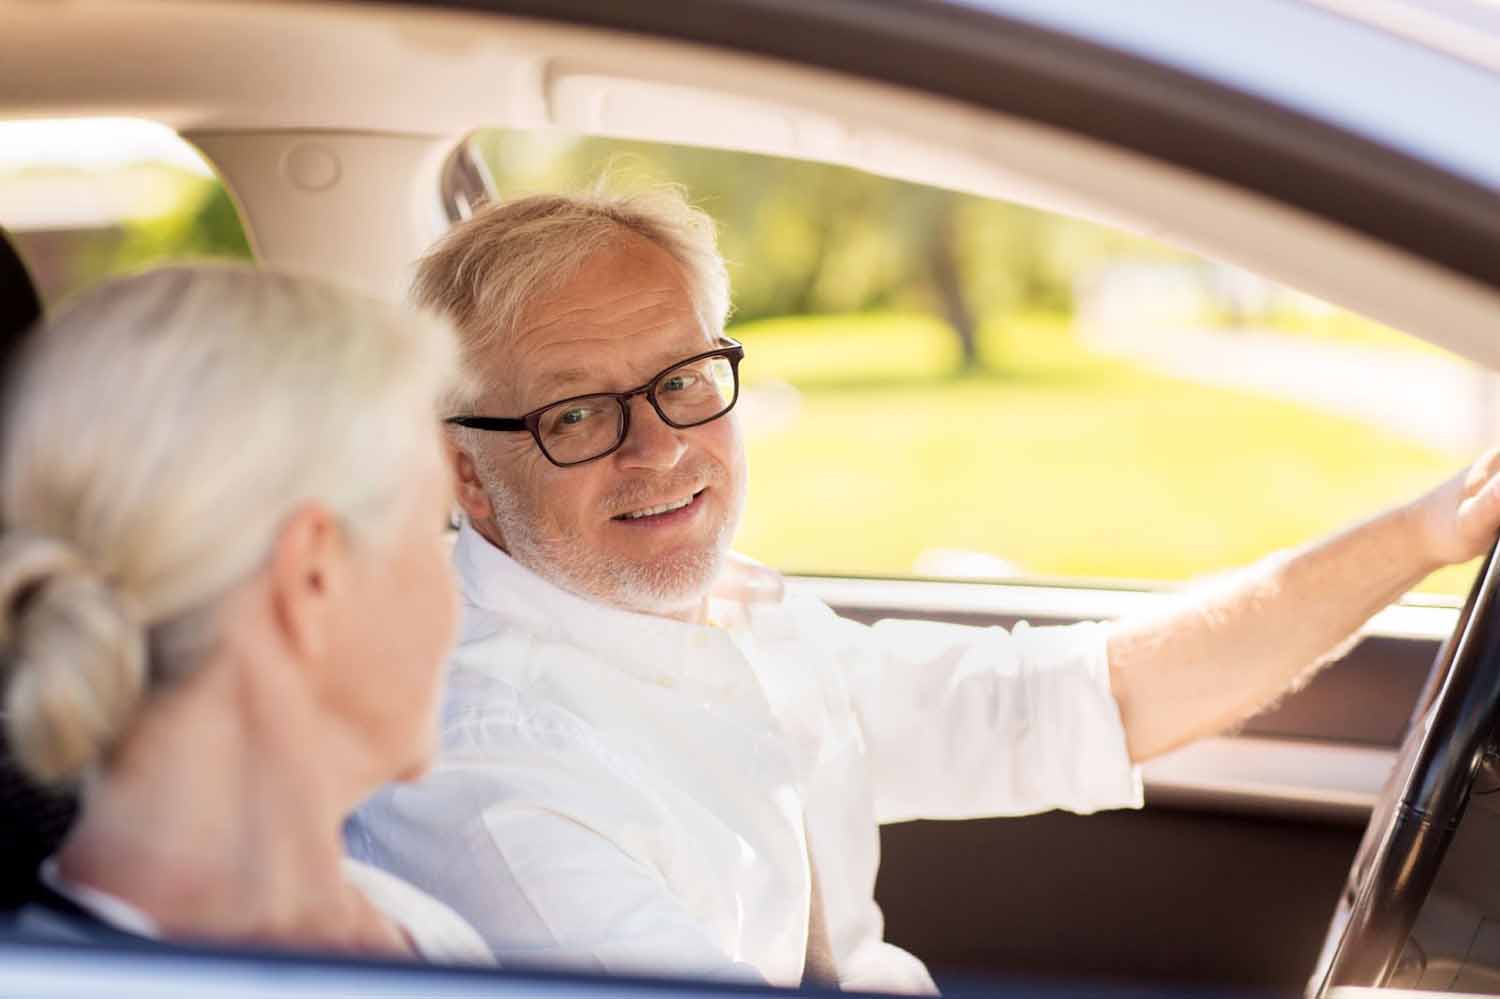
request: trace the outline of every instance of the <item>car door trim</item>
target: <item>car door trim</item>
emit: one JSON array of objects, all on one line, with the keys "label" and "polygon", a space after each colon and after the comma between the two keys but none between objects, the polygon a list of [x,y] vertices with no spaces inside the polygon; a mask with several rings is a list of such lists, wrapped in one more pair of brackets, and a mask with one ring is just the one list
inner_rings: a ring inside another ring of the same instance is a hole
[{"label": "car door trim", "polygon": [[1500,192],[1331,123],[1151,59],[998,11],[928,0],[699,0],[691,4],[654,0],[427,0],[414,5],[522,16],[670,38],[782,59],[939,95],[1087,136],[1258,193],[1409,252],[1466,277],[1500,289]]},{"label": "car door trim", "polygon": [[1397,758],[1395,750],[1309,741],[1242,737],[1222,737],[1201,740],[1146,763],[1142,768],[1147,805],[1254,814],[1360,825],[1366,823]]},{"label": "car door trim", "polygon": [[[1044,623],[1111,619],[1163,610],[1181,596],[1173,590],[1150,590],[1059,584],[808,576],[788,577],[789,588],[810,594],[837,609],[858,610],[866,615],[927,616],[953,615],[1006,617]],[[1367,636],[1442,641],[1452,633],[1459,613],[1457,604],[1414,595],[1377,613],[1360,632]]]}]

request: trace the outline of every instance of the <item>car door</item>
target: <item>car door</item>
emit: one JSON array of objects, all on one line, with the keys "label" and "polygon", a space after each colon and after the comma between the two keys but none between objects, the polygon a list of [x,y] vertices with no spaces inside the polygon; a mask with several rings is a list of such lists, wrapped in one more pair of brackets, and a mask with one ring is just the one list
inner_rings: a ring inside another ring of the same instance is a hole
[{"label": "car door", "polygon": [[[1106,4],[843,2],[795,5],[758,0],[716,0],[691,6],[585,0],[404,4],[438,13],[491,17],[521,37],[524,18],[777,61],[767,65],[840,73],[840,79],[868,85],[859,108],[899,134],[924,134],[895,96],[934,96],[972,115],[973,133],[948,132],[946,152],[992,157],[1031,175],[1047,172],[1034,150],[1019,141],[1004,156],[983,144],[994,113],[1016,126],[1007,139],[1054,133],[1087,140],[1066,152],[1092,149],[1110,168],[1067,178],[1082,204],[1138,208],[1137,225],[1213,246],[1225,256],[1358,305],[1361,301],[1392,323],[1406,317],[1427,337],[1470,355],[1484,354],[1473,324],[1431,322],[1432,297],[1381,295],[1381,282],[1338,270],[1354,252],[1300,225],[1327,224],[1410,264],[1385,274],[1438,273],[1464,287],[1500,288],[1500,208],[1492,184],[1462,140],[1477,130],[1447,126],[1415,139],[1423,120],[1496,104],[1462,69],[1404,49],[1360,77],[1359,95],[1308,76],[1329,51],[1355,66],[1390,43],[1300,3],[1251,3],[1210,21],[1189,5],[1163,1],[1112,12]],[[909,824],[887,828],[879,890],[891,938],[943,969],[1296,986],[1311,960],[1351,852],[1433,652],[1453,617],[1452,597],[1378,619],[1368,638],[1342,662],[1233,737],[1161,763],[1146,772],[1148,807],[1139,813]],[[854,618],[917,616],[972,624],[1035,624],[1106,618],[1148,610],[1165,597],[1155,587],[1058,583],[1039,573],[1033,579],[1007,584],[867,577],[859,565],[820,566],[824,575],[797,580]],[[875,170],[954,186],[979,187],[966,159],[902,159],[903,146],[840,147],[843,122],[789,117],[785,132]],[[650,78],[654,65],[631,64],[623,42],[618,52],[591,64],[578,54],[534,75],[557,85],[526,115],[582,108],[575,124],[608,102],[587,100],[586,85],[609,74]],[[1199,197],[1205,187],[1256,197],[1257,211],[1226,212],[1220,225],[1182,219],[1172,201],[1223,207]],[[1109,150],[1122,150],[1181,172],[1173,186],[1152,186],[1143,172],[1119,171],[1131,188],[1089,188],[1117,165]],[[733,145],[745,138],[721,122],[694,132],[692,122],[660,120],[650,137]],[[455,58],[471,40],[432,31],[392,32],[414,48]],[[722,86],[744,99],[750,87],[683,73],[667,82],[694,95]],[[254,130],[258,117],[223,111],[215,122],[226,160],[235,126]],[[419,108],[424,126],[453,128],[453,107],[473,107],[455,99]],[[343,260],[307,261],[260,233],[262,252],[337,272]],[[308,189],[297,194],[298,210],[315,219],[318,203]],[[331,104],[309,113],[304,125],[320,125]],[[1107,478],[1096,486],[1100,506],[1111,500]],[[792,573],[810,567],[788,558],[775,563]],[[1064,455],[1064,446],[1038,447],[1040,457]],[[1262,501],[1262,492],[1245,490],[1244,504]]]},{"label": "car door", "polygon": [[[1142,983],[1210,983],[1294,989],[1306,982],[1367,818],[1452,611],[1424,606],[1388,613],[1339,663],[1231,735],[1187,748],[1145,767],[1145,809],[1080,816],[1057,812],[1030,817],[908,823],[882,828],[882,872],[877,891],[891,938],[948,973],[1023,973],[1056,980],[1082,975]],[[972,624],[1009,626],[1023,616],[1040,625],[1103,617],[1117,592],[936,583],[925,607],[918,586],[903,582],[882,602],[882,583],[810,580],[842,613],[861,619],[918,616]],[[1007,588],[1015,605],[1073,596],[1091,613],[1046,615],[1003,610]],[[967,599],[974,610],[954,609]]]},{"label": "car door", "polygon": [[[746,345],[739,419],[748,439],[752,491],[737,546],[794,576],[793,583],[856,621],[908,618],[979,627],[1056,626],[1156,613],[1195,575],[1222,571],[1399,501],[1450,473],[1488,433],[1476,400],[1496,387],[1493,374],[1244,272],[1228,271],[1240,292],[1237,313],[1210,324],[1199,315],[1198,297],[1221,304],[1224,266],[1079,220],[820,164],[745,153],[573,136],[567,144],[512,130],[480,130],[463,151],[498,196],[573,184],[595,164],[628,157],[642,186],[680,181],[719,214],[721,238],[742,288],[732,334]],[[908,823],[886,827],[879,891],[891,938],[948,973],[1293,987],[1308,973],[1363,826],[1473,567],[1443,571],[1405,604],[1382,612],[1339,663],[1232,732],[1153,761],[1145,768],[1147,809],[1136,813]],[[1011,279],[1053,243],[1096,246],[1085,263],[1032,279],[1031,297],[1004,305],[969,281],[961,309],[993,317],[975,325],[972,357],[941,318],[867,301],[803,295],[872,244],[899,255],[945,213],[958,233],[953,255],[978,242],[993,254],[967,257],[980,278]],[[1411,417],[1434,391],[1448,392],[1452,427],[1373,420],[1348,393],[1276,376],[1287,357],[1349,382],[1398,367],[1404,386],[1379,400],[1386,416]],[[764,232],[752,221],[767,214],[794,217],[822,231],[816,265],[798,268],[797,242]],[[1243,383],[1203,365],[1184,368],[1164,360],[1165,349],[1267,367],[1271,377]],[[1194,285],[1176,306],[1163,282]],[[857,218],[857,238],[840,239],[838,223]]]},{"label": "car door", "polygon": [[[1296,989],[1306,979],[1366,819],[1436,653],[1456,617],[1458,585],[1446,597],[1416,601],[1380,616],[1339,663],[1226,738],[1185,750],[1146,767],[1147,807],[1139,812],[903,824],[884,828],[880,897],[890,938],[944,970],[1068,977],[1081,974],[1140,982],[1199,981]],[[752,4],[724,4],[688,23],[652,7],[627,14],[586,5],[549,5],[553,16],[751,50],[947,94],[1139,150],[1347,226],[1417,257],[1492,284],[1499,217],[1493,189],[1419,164],[1419,157],[1316,119],[1311,101],[1292,114],[1224,81],[1238,65],[1214,72],[1213,50],[1232,41],[1235,28],[1178,11],[1202,36],[1144,16],[1132,27],[1109,15],[995,2],[990,21],[971,10],[921,11],[907,5],[825,5],[772,15]],[[796,581],[851,618],[916,617],[978,625],[1057,624],[1146,612],[1170,595],[1148,589],[1029,582],[1009,585],[868,578],[823,565],[824,575]],[[1243,52],[1294,25],[1255,26],[1247,15],[1222,19],[1242,27]],[[1268,21],[1287,15],[1310,31],[1341,28],[1284,4]],[[1148,47],[1153,30],[1162,41],[1149,66],[1124,54]],[[1487,247],[1486,260],[1437,245],[1449,241]],[[1191,62],[1197,78],[1178,75]],[[1151,14],[1171,18],[1167,3]]]}]

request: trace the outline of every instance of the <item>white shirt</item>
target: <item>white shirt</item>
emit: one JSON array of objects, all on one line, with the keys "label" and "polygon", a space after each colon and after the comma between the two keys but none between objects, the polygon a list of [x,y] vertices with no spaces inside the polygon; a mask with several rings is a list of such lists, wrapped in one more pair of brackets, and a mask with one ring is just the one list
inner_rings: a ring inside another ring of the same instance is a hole
[{"label": "white shirt", "polygon": [[878,857],[878,822],[1025,813],[1057,807],[1082,812],[1141,804],[1142,791],[1108,684],[1104,629],[1099,625],[1006,630],[909,621],[859,625],[795,590],[780,604],[751,606],[747,628],[721,629],[622,611],[573,595],[523,568],[466,525],[454,549],[464,602],[463,632],[449,674],[439,761],[426,780],[384,789],[356,816],[350,850],[443,899],[476,926],[504,965],[557,965],[605,973],[683,974],[795,985],[802,979],[809,911],[809,846],[816,861],[834,957],[845,989],[935,991],[920,961],[882,940],[882,917],[873,897]]},{"label": "white shirt", "polygon": [[443,965],[493,966],[495,962],[492,952],[481,935],[450,907],[389,872],[346,857],[342,866],[345,876],[378,909],[403,930],[421,958],[426,962]]}]

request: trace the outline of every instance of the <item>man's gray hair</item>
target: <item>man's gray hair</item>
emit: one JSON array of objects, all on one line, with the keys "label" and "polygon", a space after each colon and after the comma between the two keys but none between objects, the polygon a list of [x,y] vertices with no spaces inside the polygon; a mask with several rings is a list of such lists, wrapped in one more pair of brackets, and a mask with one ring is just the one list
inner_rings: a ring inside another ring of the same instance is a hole
[{"label": "man's gray hair", "polygon": [[[482,371],[485,366],[476,362],[492,345],[513,333],[537,303],[563,286],[590,257],[632,234],[656,243],[682,267],[694,309],[708,336],[721,334],[730,309],[728,273],[717,248],[714,222],[707,214],[689,204],[679,187],[665,187],[631,195],[537,195],[486,207],[451,230],[419,263],[411,295],[418,303],[442,313],[456,325],[470,371]],[[465,382],[454,406],[469,406],[490,386],[482,375]]]}]

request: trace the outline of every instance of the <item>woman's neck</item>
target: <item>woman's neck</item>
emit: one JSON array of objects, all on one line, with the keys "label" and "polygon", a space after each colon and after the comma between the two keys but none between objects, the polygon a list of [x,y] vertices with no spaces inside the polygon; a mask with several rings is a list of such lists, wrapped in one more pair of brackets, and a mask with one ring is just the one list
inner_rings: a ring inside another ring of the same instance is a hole
[{"label": "woman's neck", "polygon": [[110,893],[143,910],[168,937],[193,937],[323,949],[381,952],[405,950],[404,939],[342,876],[341,824],[346,813],[369,791],[356,741],[318,711],[292,663],[258,661],[230,652],[204,664],[175,689],[156,695],[102,775],[86,787],[80,818],[57,857],[63,878]]}]

